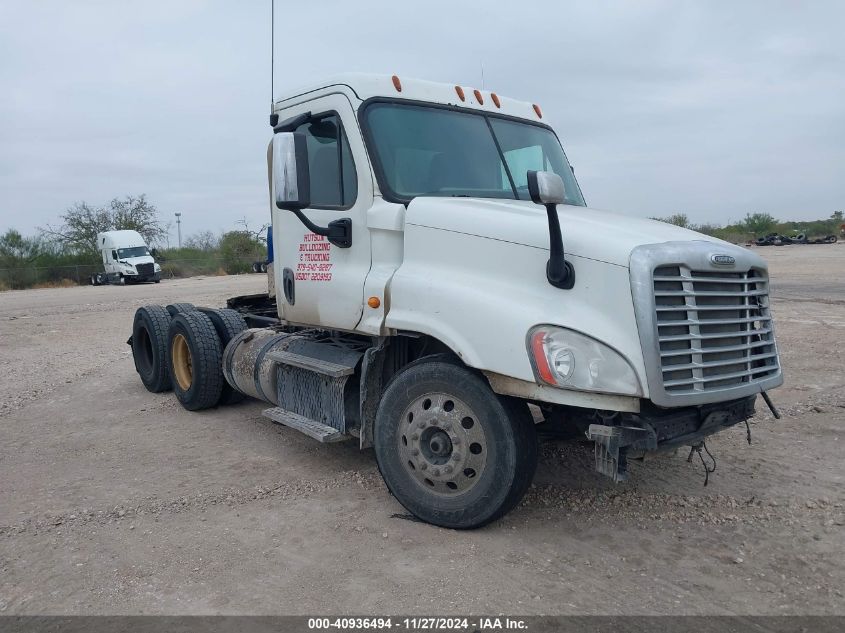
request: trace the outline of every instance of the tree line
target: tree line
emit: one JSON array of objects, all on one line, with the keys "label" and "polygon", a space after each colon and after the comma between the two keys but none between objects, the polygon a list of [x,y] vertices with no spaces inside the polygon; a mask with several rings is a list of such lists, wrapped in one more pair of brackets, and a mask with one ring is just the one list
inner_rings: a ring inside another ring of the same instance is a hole
[{"label": "tree line", "polygon": [[664,217],[654,217],[653,219],[696,231],[717,238],[736,243],[742,243],[775,233],[788,236],[799,233],[803,233],[808,237],[824,237],[828,235],[839,235],[844,221],[842,211],[836,211],[827,219],[800,221],[780,221],[770,214],[759,212],[746,214],[743,220],[723,226],[715,224],[693,224],[685,213],[679,213]]},{"label": "tree line", "polygon": [[162,223],[157,208],[143,194],[113,199],[104,205],[94,205],[84,202],[73,204],[59,218],[59,222],[40,227],[35,235],[27,236],[10,227],[0,237],[0,290],[38,285],[70,285],[84,282],[92,273],[102,268],[101,257],[96,244],[96,233],[112,230],[134,230],[143,236],[149,246],[157,248],[157,257],[166,276],[186,276],[194,274],[234,274],[250,271],[252,262],[266,257],[265,225],[254,229],[244,220],[240,220],[240,228],[216,234],[206,229],[186,238],[181,248],[167,243],[171,225]]},{"label": "tree line", "polygon": [[[45,225],[33,236],[25,236],[15,229],[8,229],[0,237],[0,289],[21,288],[42,284],[80,283],[102,267],[96,243],[96,234],[103,231],[124,229],[135,230],[143,236],[149,245],[157,247],[159,260],[166,276],[186,276],[198,274],[235,274],[250,271],[252,262],[266,257],[265,225],[252,229],[245,220],[238,221],[240,228],[218,234],[205,230],[187,237],[182,247],[171,247],[167,241],[171,225],[162,223],[157,209],[144,194],[116,198],[103,205],[94,205],[84,202],[74,204],[60,216],[59,223]],[[807,221],[779,221],[767,212],[748,213],[743,220],[725,225],[692,223],[684,212],[654,219],[697,231],[710,236],[740,244],[771,233],[789,235],[802,232],[809,237],[821,237],[839,233],[844,220],[842,211],[836,211],[827,219]]]}]

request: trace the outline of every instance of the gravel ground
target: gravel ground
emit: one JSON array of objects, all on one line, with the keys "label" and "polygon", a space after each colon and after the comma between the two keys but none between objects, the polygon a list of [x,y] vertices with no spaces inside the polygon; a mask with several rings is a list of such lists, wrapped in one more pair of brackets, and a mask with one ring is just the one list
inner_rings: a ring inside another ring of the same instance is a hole
[{"label": "gravel ground", "polygon": [[719,463],[706,488],[700,462],[687,463],[685,451],[633,463],[631,481],[617,486],[593,473],[591,447],[582,443],[545,443],[535,483],[523,503],[503,520],[475,532],[455,532],[412,521],[381,484],[372,451],[361,452],[351,443],[324,445],[264,419],[256,401],[195,414],[182,410],[172,395],[146,393],[135,373],[127,341],[134,309],[143,304],[177,301],[220,306],[228,295],[261,291],[262,276],[193,278],[146,286],[17,291],[0,294],[0,614],[211,614],[417,613],[610,614],[845,614],[845,501],[841,450],[845,409],[845,245],[758,249],[771,262],[773,305],[787,384],[772,394],[785,416],[776,422],[759,402],[749,447],[744,428],[733,428],[707,443]]}]

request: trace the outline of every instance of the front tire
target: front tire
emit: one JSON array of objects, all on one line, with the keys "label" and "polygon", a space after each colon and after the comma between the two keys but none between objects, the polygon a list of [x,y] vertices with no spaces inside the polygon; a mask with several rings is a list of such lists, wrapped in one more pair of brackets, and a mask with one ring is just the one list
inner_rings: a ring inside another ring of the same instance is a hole
[{"label": "front tire", "polygon": [[465,367],[447,361],[433,360],[411,364],[394,377],[383,396],[376,416],[374,434],[376,456],[381,473],[389,489],[401,504],[421,520],[443,527],[462,529],[477,528],[499,518],[516,506],[531,483],[537,463],[537,436],[526,405],[497,396],[480,377]]}]

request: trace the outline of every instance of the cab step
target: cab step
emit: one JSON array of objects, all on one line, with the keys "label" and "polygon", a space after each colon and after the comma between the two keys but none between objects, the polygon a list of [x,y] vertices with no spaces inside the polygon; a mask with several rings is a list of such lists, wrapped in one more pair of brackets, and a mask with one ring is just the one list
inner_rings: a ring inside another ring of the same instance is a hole
[{"label": "cab step", "polygon": [[343,441],[351,438],[351,436],[345,434],[332,427],[290,411],[277,407],[267,409],[262,412],[264,416],[276,422],[297,430],[323,443],[329,443]]},{"label": "cab step", "polygon": [[[352,366],[336,363],[326,360],[305,355],[290,351],[275,351],[267,354],[268,359],[283,365],[296,367],[333,378],[338,378],[353,374],[355,365],[353,361]],[[357,355],[354,360],[357,362]]]}]

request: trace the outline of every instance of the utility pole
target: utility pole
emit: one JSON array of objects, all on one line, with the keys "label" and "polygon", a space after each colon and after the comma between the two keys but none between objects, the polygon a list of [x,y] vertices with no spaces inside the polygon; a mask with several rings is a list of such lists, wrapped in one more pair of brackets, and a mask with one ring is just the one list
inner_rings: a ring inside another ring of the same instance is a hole
[{"label": "utility pole", "polygon": [[177,228],[178,243],[178,247],[181,248],[181,212],[175,212]]}]

